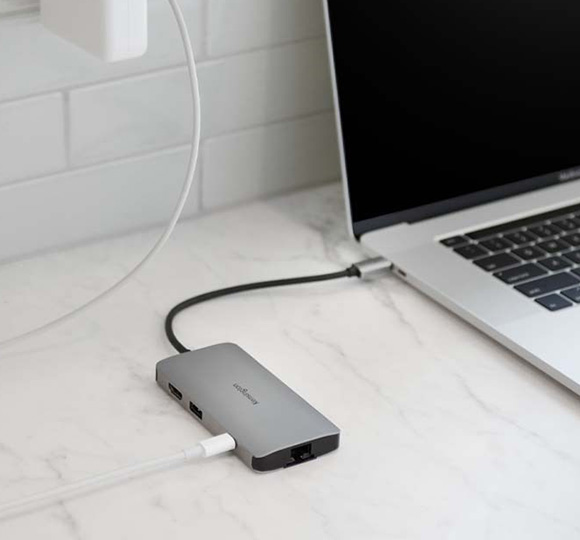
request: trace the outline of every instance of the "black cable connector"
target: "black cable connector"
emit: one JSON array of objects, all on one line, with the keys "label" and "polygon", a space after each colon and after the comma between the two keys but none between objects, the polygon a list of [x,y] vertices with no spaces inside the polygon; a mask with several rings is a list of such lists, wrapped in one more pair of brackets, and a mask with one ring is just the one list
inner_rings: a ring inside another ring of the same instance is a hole
[{"label": "black cable connector", "polygon": [[174,320],[179,313],[193,306],[212,300],[240,293],[264,289],[327,281],[351,277],[366,278],[370,272],[373,276],[390,270],[393,265],[384,259],[371,259],[353,265],[342,271],[319,275],[259,282],[225,288],[196,296],[188,299],[178,304],[170,311],[165,320],[165,333],[172,346],[180,353],[190,352],[179,340],[174,333],[173,326]]}]

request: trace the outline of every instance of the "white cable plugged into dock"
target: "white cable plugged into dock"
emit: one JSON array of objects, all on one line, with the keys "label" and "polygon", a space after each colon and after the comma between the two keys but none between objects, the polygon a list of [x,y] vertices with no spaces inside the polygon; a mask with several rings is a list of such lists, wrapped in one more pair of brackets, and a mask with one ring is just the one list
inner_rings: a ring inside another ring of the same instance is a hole
[{"label": "white cable plugged into dock", "polygon": [[50,490],[0,505],[0,520],[37,510],[76,496],[83,495],[95,490],[113,485],[120,482],[203,458],[207,458],[230,452],[236,448],[236,441],[228,434],[224,434],[202,441],[193,447],[172,455],[151,460],[75,482]]}]

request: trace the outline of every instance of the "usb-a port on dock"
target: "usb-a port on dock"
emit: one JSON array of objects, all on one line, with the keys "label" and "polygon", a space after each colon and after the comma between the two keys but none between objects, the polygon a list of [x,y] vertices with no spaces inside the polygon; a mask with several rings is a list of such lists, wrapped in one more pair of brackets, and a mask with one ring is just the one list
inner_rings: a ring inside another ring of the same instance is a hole
[{"label": "usb-a port on dock", "polygon": [[189,405],[190,411],[195,415],[201,420],[203,419],[203,412],[192,402],[190,402]]}]

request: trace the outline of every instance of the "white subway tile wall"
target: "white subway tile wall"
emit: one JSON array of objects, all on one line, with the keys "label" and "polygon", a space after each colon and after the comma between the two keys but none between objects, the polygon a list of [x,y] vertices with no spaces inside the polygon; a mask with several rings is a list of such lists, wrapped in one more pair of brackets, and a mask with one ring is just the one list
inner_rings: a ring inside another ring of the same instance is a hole
[{"label": "white subway tile wall", "polygon": [[[49,33],[40,25],[37,1],[31,0],[0,0],[0,221],[0,259],[15,258],[33,252],[160,223],[169,214],[183,180],[191,130],[191,106],[181,43],[166,0],[150,0],[150,48],[145,58],[107,66]],[[187,216],[339,178],[340,173],[321,0],[181,0],[194,41],[198,61],[203,107],[203,139],[197,188],[188,204]]]},{"label": "white subway tile wall", "polygon": [[64,106],[62,94],[49,94],[40,97],[0,104],[0,184],[15,182],[21,179],[65,169],[66,164]]},{"label": "white subway tile wall", "polygon": [[[0,192],[1,219],[5,226],[0,228],[0,242],[3,260],[13,260],[27,254],[51,249],[61,245],[74,245],[89,239],[116,235],[119,231],[128,232],[166,221],[174,207],[183,182],[189,149],[183,147],[141,157],[118,161],[96,168],[89,168],[46,177],[40,181],[23,183],[18,189],[11,190],[8,205],[4,200],[4,193]],[[187,218],[199,211],[199,200],[196,193],[189,198],[184,214]],[[23,246],[28,246],[28,250],[23,251]]]},{"label": "white subway tile wall", "polygon": [[21,11],[35,7],[37,3],[35,0],[3,0],[0,4],[0,14],[7,13],[12,13],[16,12]]},{"label": "white subway tile wall", "polygon": [[319,0],[210,0],[211,4],[208,19],[208,53],[213,56],[235,54],[241,50],[250,50],[286,42],[293,42],[321,36],[323,26],[323,13]]},{"label": "white subway tile wall", "polygon": [[333,113],[327,113],[290,122],[278,123],[209,140],[204,154],[203,171],[205,176],[212,178],[211,182],[204,185],[203,197],[206,208],[216,208],[226,204],[236,204],[266,195],[272,195],[291,188],[298,188],[336,176],[336,133]]}]

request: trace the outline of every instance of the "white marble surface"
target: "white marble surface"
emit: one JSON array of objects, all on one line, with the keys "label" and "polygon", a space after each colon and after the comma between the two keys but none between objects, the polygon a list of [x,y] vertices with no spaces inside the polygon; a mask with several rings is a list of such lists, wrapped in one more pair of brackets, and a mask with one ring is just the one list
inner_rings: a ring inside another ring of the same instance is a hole
[{"label": "white marble surface", "polygon": [[[353,280],[233,298],[195,309],[179,318],[176,331],[192,348],[226,340],[238,342],[343,429],[342,445],[338,452],[302,466],[268,475],[255,475],[232,455],[151,476],[31,514],[0,523],[1,539],[263,539],[576,539],[580,537],[580,400],[396,278],[389,277],[370,284]],[[333,185],[185,222],[159,259],[140,278],[107,303],[53,333],[0,353],[0,499],[8,500],[140,460],[171,453],[206,436],[206,432],[155,385],[154,363],[172,352],[162,334],[163,315],[177,300],[209,289],[251,280],[335,270],[364,256],[346,236],[339,187]],[[153,240],[151,232],[108,241],[0,268],[0,339],[69,309],[123,274]]]}]

